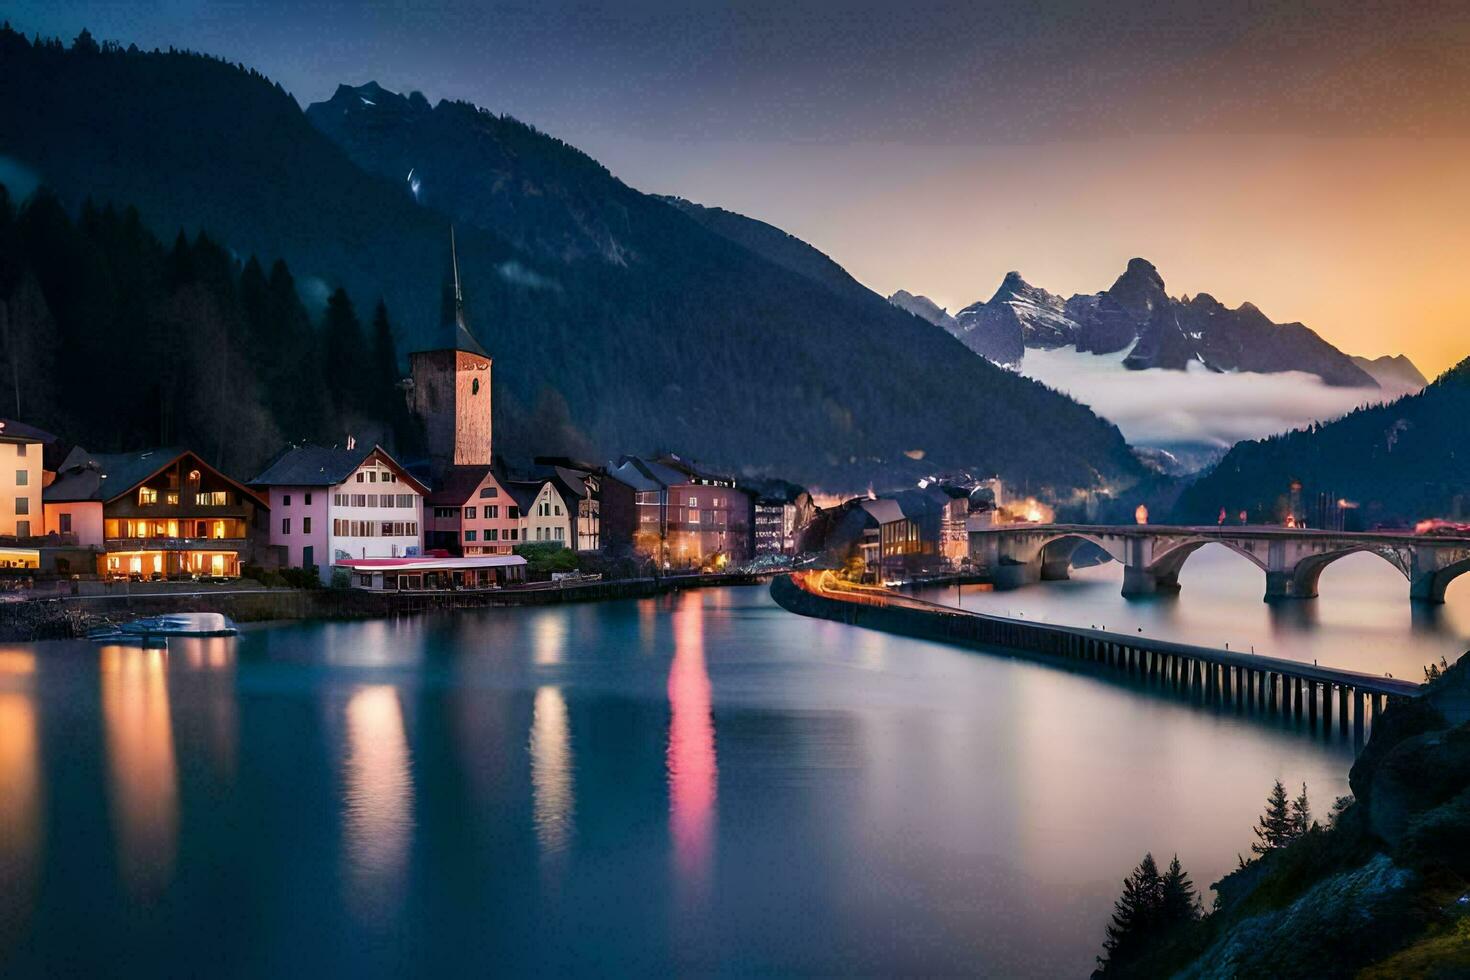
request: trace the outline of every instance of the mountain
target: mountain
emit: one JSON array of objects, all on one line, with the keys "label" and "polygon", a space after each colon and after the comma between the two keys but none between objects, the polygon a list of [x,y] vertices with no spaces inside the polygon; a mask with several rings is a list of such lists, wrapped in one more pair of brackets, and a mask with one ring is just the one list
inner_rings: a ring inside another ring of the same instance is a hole
[{"label": "mountain", "polygon": [[237,255],[286,260],[309,306],[320,311],[331,288],[342,286],[362,305],[383,297],[401,353],[426,343],[437,323],[450,224],[456,226],[470,325],[494,358],[497,448],[510,454],[616,452],[671,448],[751,476],[774,474],[837,490],[904,480],[935,468],[972,470],[1057,488],[1130,483],[1143,471],[1116,428],[1070,399],[972,356],[944,330],[894,307],[818,259],[816,249],[739,216],[698,212],[630,189],[588,155],[517,120],[461,103],[396,95],[376,85],[345,87],[307,114],[277,85],[245,68],[195,54],[39,42],[0,30],[0,124],[6,157],[37,175],[74,212],[86,199],[135,206],[161,239],[205,229]]},{"label": "mountain", "polygon": [[926,296],[912,294],[904,290],[899,290],[888,297],[888,301],[894,305],[935,325],[951,329],[955,319],[948,311]]},{"label": "mountain", "polygon": [[1169,297],[1157,268],[1144,259],[1134,257],[1110,288],[1097,294],[1080,294],[1064,299],[1026,282],[1017,271],[1008,273],[992,298],[962,309],[949,329],[972,349],[1001,364],[1020,366],[1026,350],[1074,348],[1079,352],[1101,355],[1128,352],[1122,363],[1128,368],[1182,370],[1194,361],[1215,372],[1269,373],[1299,371],[1317,375],[1330,386],[1371,388],[1379,385],[1372,374],[1301,323],[1275,324],[1250,302],[1231,310],[1206,293],[1180,299]]},{"label": "mountain", "polygon": [[1417,392],[1430,383],[1406,355],[1385,355],[1374,359],[1356,356],[1352,357],[1354,364],[1374,378],[1381,387],[1392,390],[1401,390],[1407,393]]},{"label": "mountain", "polygon": [[1231,515],[1245,509],[1253,520],[1276,520],[1283,516],[1284,496],[1293,478],[1303,483],[1303,499],[1310,501],[1322,492],[1351,502],[1363,526],[1412,523],[1423,518],[1466,516],[1470,486],[1470,429],[1462,421],[1470,415],[1470,362],[1468,358],[1418,393],[1381,405],[1360,409],[1336,421],[1234,446],[1214,469],[1182,494],[1173,517],[1184,522],[1213,521],[1222,507]]}]

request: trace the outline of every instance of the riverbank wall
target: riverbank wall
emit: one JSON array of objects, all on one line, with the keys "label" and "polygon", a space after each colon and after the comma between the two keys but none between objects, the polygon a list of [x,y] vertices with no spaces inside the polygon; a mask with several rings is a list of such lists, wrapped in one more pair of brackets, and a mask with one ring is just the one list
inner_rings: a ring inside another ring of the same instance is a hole
[{"label": "riverbank wall", "polygon": [[439,611],[644,598],[697,588],[763,584],[767,576],[739,574],[712,574],[560,584],[484,591],[398,593],[343,589],[253,589],[74,596],[0,603],[0,641],[11,642],[82,637],[90,629],[106,623],[180,612],[219,612],[239,623],[294,620],[382,618]]}]

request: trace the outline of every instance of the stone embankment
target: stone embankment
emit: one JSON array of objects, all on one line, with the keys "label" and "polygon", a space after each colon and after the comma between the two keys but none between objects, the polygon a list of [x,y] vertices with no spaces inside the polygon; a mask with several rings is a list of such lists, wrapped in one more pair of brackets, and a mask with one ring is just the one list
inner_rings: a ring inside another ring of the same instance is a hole
[{"label": "stone embankment", "polygon": [[176,612],[220,612],[240,623],[283,620],[376,618],[445,610],[644,598],[692,588],[760,584],[766,577],[741,574],[711,574],[541,585],[496,590],[429,593],[381,593],[350,589],[254,589],[73,596],[0,603],[0,642],[83,637],[89,629],[108,623]]}]

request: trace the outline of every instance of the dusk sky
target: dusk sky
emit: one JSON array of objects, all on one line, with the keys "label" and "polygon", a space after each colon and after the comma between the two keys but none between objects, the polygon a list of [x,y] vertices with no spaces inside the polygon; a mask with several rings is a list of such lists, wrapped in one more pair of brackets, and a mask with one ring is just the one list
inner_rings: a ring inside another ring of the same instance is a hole
[{"label": "dusk sky", "polygon": [[1208,292],[1232,306],[1249,299],[1277,321],[1301,320],[1351,354],[1407,353],[1431,376],[1470,353],[1470,187],[1463,164],[1470,154],[1470,11],[1463,5],[1390,2],[1331,14],[1319,3],[1268,11],[1249,3],[1037,4],[770,2],[511,3],[23,2],[6,14],[18,30],[71,38],[85,25],[101,39],[203,50],[256,67],[283,84],[303,105],[328,97],[339,82],[422,90],[430,99],[461,98],[517,116],[588,151],[638,189],[684,196],[768,220],[826,251],[873,289],[924,293],[952,309],[989,296],[1011,268],[1056,293],[1105,289],[1134,254],[1154,261],[1172,294]]}]

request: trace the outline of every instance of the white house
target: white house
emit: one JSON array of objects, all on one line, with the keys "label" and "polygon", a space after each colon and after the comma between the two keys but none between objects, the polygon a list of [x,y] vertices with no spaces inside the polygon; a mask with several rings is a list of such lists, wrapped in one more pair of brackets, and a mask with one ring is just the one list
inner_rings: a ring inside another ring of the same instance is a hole
[{"label": "white house", "polygon": [[323,581],[330,581],[333,566],[344,560],[410,557],[422,554],[424,501],[429,489],[404,470],[382,447],[339,449],[308,445],[287,450],[250,483],[268,492],[271,508],[269,545],[283,549],[285,564],[291,567],[315,567]]}]

